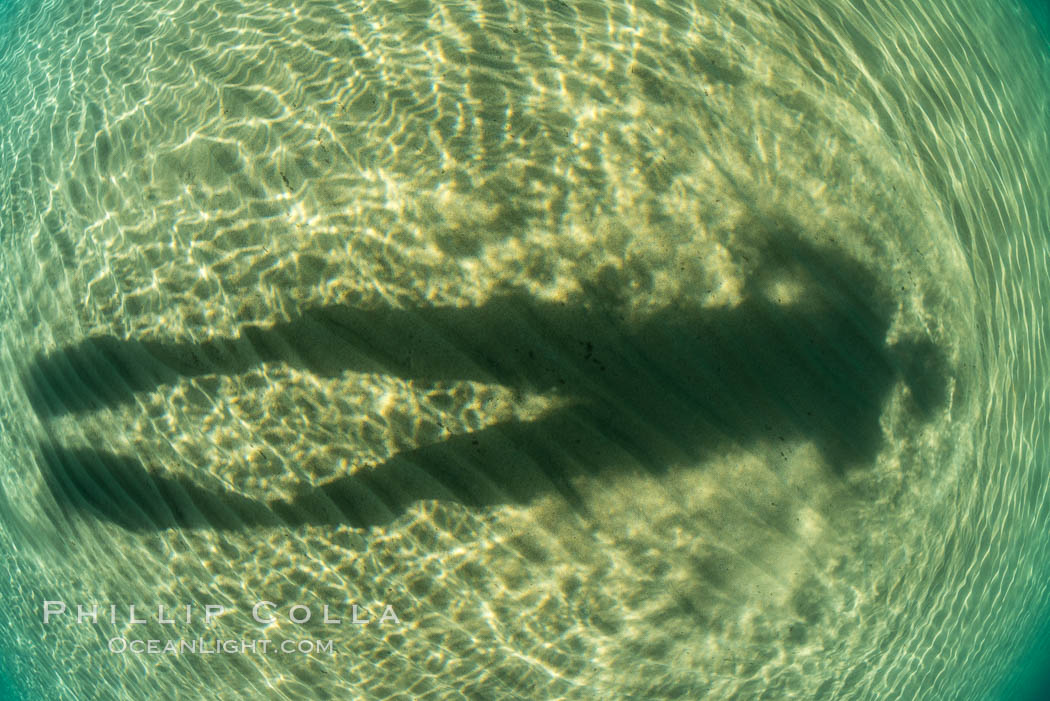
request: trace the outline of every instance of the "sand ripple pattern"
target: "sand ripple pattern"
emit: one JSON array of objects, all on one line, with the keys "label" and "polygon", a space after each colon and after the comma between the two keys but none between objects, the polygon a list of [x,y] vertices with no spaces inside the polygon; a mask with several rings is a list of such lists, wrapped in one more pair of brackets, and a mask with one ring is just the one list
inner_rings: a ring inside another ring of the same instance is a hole
[{"label": "sand ripple pattern", "polygon": [[[210,3],[53,0],[0,11],[0,367],[0,544],[9,660],[33,699],[469,698],[834,699],[988,698],[1011,651],[1032,634],[1031,601],[1046,601],[1046,478],[1046,317],[1048,156],[1046,55],[1031,49],[1023,14],[984,0],[941,2],[382,2],[234,0]],[[98,604],[220,602],[234,612],[212,623],[178,626],[177,637],[333,639],[337,655],[130,656],[106,651],[113,636],[173,638],[165,625],[40,623],[43,598]],[[249,609],[256,601],[397,610],[401,625],[254,624]]]}]

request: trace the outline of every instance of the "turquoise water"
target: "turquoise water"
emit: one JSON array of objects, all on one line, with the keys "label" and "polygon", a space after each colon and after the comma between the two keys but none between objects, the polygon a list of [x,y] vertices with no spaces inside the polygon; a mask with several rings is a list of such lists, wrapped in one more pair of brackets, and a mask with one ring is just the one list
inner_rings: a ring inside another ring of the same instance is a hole
[{"label": "turquoise water", "polygon": [[[1006,701],[1010,699],[1023,699],[1029,701],[1039,701],[1050,697],[1050,675],[1047,671],[1050,666],[1050,605],[1045,596],[1033,601],[1030,610],[1034,623],[1019,643],[1017,655],[1012,667],[1008,669],[994,697]],[[1050,7],[1045,3],[1025,3],[1025,9],[1031,12],[1041,41],[1044,46],[1050,47]],[[1050,555],[1046,551],[1045,539],[1040,547],[1036,546],[1033,557],[1036,562],[1050,562]],[[1044,115],[1043,124],[1050,124],[1050,115]],[[1043,465],[1049,464],[1050,459],[1043,457]]]},{"label": "turquoise water", "polygon": [[[21,672],[16,665],[12,663],[10,657],[15,654],[16,647],[13,637],[6,634],[11,625],[4,615],[0,612],[0,698],[21,701],[31,698],[24,690],[18,679],[13,677]],[[0,3],[0,53],[10,52],[10,35],[13,30],[13,24],[18,12],[18,1]],[[14,594],[6,586],[6,582],[0,579],[0,605]],[[10,552],[10,545],[5,540],[3,551],[5,558]],[[3,469],[11,469],[5,465]],[[0,578],[8,574],[4,572]]]},{"label": "turquoise water", "polygon": [[1050,676],[1046,671],[1046,663],[1050,655],[1049,647],[1045,630],[1034,635],[1025,642],[1014,668],[1009,671],[995,696],[999,699],[1019,699],[1034,701],[1046,698],[1050,690]]},{"label": "turquoise water", "polygon": [[[1041,699],[1049,608],[1046,291],[1050,267],[1050,45],[1029,7],[986,0],[599,2],[346,2],[342,0],[226,0],[214,3],[49,0],[0,8],[0,436],[0,659],[26,699],[418,698]],[[335,648],[288,654],[141,654],[111,651],[114,639],[330,640]],[[115,608],[112,619],[43,621],[44,600]],[[371,625],[321,623],[322,605],[348,620],[355,604],[370,611]],[[273,622],[251,618],[258,601],[278,612]],[[309,623],[290,620],[296,603],[314,611]],[[157,605],[194,614],[166,623]],[[201,611],[209,603],[227,610],[211,621]],[[153,612],[133,623],[128,604]],[[387,606],[400,620],[378,623]]]},{"label": "turquoise water", "polygon": [[0,661],[5,664],[3,670],[0,670],[0,694],[5,699],[9,699],[12,701],[22,701],[29,698],[20,688],[18,682],[10,677],[7,671],[6,660],[0,656]]}]

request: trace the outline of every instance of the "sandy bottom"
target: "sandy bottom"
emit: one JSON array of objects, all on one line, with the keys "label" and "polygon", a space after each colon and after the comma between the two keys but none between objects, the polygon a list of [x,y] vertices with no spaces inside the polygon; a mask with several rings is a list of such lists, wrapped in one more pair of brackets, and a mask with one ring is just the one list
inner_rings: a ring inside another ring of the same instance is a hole
[{"label": "sandy bottom", "polygon": [[[958,44],[980,29],[938,10],[872,8],[870,17],[814,4],[711,3],[702,11],[591,2],[541,5],[226,2],[199,8],[164,0],[85,7],[49,4],[47,29],[21,15],[0,55],[3,185],[0,303],[0,446],[6,626],[17,672],[40,699],[430,698],[889,698],[944,686],[939,677],[984,653],[970,648],[947,661],[945,642],[995,611],[987,598],[1004,577],[1014,546],[992,543],[982,525],[1022,490],[1011,446],[1032,439],[1034,402],[991,391],[1028,375],[1040,341],[1021,299],[1031,261],[1023,228],[1045,216],[978,191],[1018,192],[1016,173],[979,168],[997,152],[1037,163],[1046,146],[1009,130],[1025,121],[982,92]],[[309,653],[112,654],[112,640],[198,640],[331,642]],[[44,625],[42,601],[64,601],[71,611]],[[75,605],[100,606],[99,622],[76,622]],[[256,622],[251,607],[265,600],[276,619]],[[986,639],[992,647],[1009,636],[1008,617]],[[993,238],[1013,221],[1021,246]],[[932,49],[915,37],[924,28],[945,43]],[[157,606],[180,612],[173,624],[157,622]],[[993,263],[1019,273],[1000,287]],[[225,614],[205,622],[205,605],[223,605]],[[1026,63],[989,47],[1002,66]],[[355,604],[369,625],[350,624]],[[321,622],[324,605],[342,624]],[[148,622],[130,622],[130,603]]]}]

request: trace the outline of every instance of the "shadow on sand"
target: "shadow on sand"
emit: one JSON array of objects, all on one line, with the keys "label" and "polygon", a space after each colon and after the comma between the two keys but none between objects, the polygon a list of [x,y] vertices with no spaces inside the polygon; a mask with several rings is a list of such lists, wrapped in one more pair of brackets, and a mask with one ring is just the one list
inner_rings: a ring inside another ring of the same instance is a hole
[{"label": "shadow on sand", "polygon": [[[477,507],[525,502],[554,489],[584,513],[587,506],[573,486],[579,476],[642,469],[654,474],[725,448],[763,441],[812,440],[836,472],[864,466],[874,460],[882,441],[879,419],[887,396],[898,381],[905,381],[915,415],[927,416],[946,400],[947,364],[929,340],[911,340],[888,346],[885,341],[895,303],[870,272],[851,259],[792,238],[768,248],[741,304],[731,308],[669,307],[631,324],[596,292],[570,305],[545,303],[513,291],[473,308],[362,309],[345,306],[315,308],[290,321],[267,328],[246,326],[237,337],[198,343],[164,343],[95,337],[35,360],[24,372],[23,383],[34,409],[43,420],[133,401],[134,395],[193,376],[244,373],[264,362],[282,362],[326,377],[350,371],[387,373],[423,383],[474,380],[562,396],[567,404],[531,422],[511,421],[400,453],[388,461],[317,486],[305,486],[293,500],[262,501],[150,470],[135,457],[41,443],[39,462],[49,489],[62,508],[85,511],[134,531],[175,527],[227,529],[258,525],[347,524],[362,528],[389,523],[417,500],[439,499]],[[804,292],[795,300],[781,304],[764,292],[777,279],[792,279]]]}]

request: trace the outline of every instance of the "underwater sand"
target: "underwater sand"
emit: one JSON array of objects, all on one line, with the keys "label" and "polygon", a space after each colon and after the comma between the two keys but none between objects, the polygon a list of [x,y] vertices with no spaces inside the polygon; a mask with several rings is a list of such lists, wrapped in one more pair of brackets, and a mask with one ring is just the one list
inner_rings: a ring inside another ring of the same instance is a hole
[{"label": "underwater sand", "polygon": [[[1034,630],[1046,605],[1046,313],[1039,303],[1047,281],[1047,54],[1020,8],[988,2],[569,3],[111,2],[94,6],[65,0],[14,9],[0,34],[0,328],[0,540],[5,660],[29,699],[567,698],[712,699],[987,699]],[[119,637],[332,640],[335,654],[132,655],[110,653],[107,641]],[[206,624],[42,622],[42,601],[143,607],[224,604],[230,613]],[[323,607],[395,608],[400,624],[323,626],[315,615]],[[279,622],[258,625],[249,614],[256,601],[277,602]],[[316,618],[296,626],[285,615],[292,604],[311,606]]]}]

